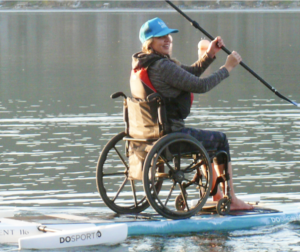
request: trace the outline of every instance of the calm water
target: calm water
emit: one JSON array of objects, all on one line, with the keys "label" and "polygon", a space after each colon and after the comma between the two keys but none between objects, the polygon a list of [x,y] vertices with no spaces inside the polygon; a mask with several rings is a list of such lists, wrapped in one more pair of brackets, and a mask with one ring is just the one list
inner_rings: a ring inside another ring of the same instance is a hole
[{"label": "calm water", "polygon": [[[179,29],[179,33],[174,35],[174,56],[183,63],[191,65],[197,58],[197,43],[204,36],[177,13],[157,13],[125,12],[115,13],[93,12],[0,12],[0,96],[0,200],[1,206],[23,208],[34,207],[36,211],[61,207],[67,212],[74,208],[83,214],[88,209],[103,211],[104,205],[98,194],[95,181],[95,169],[99,153],[108,140],[123,129],[122,112],[122,101],[110,101],[109,94],[121,90],[129,95],[129,78],[132,54],[141,48],[137,34],[143,22],[158,15],[172,27]],[[278,98],[244,69],[240,67],[233,71],[230,78],[208,94],[196,95],[192,112],[187,122],[190,126],[224,131],[230,140],[234,170],[235,191],[239,194],[259,194],[264,203],[300,203],[300,139],[300,110]],[[195,12],[187,14],[213,35],[221,35],[228,49],[239,51],[245,63],[283,94],[300,103],[298,50],[300,46],[300,35],[298,31],[300,26],[299,12]],[[282,226],[261,228],[252,230],[220,233],[210,233],[181,236],[128,238],[122,245],[106,248],[111,251],[239,251],[243,248],[253,251],[296,251],[300,243],[299,225],[293,223]],[[220,51],[217,59],[208,71],[213,71],[225,63],[226,55]],[[0,249],[7,251],[15,250],[16,246],[0,245]]]}]

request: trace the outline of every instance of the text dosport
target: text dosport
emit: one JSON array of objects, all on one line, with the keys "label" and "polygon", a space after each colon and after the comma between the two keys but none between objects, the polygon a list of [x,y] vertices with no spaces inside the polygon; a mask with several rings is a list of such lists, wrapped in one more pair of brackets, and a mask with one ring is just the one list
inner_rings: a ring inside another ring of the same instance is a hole
[{"label": "text dosport", "polygon": [[67,242],[67,243],[72,242],[77,242],[78,240],[82,241],[96,239],[100,238],[102,235],[100,231],[98,229],[98,231],[94,233],[90,233],[80,234],[70,236],[62,237],[59,238],[61,244],[62,243]]}]

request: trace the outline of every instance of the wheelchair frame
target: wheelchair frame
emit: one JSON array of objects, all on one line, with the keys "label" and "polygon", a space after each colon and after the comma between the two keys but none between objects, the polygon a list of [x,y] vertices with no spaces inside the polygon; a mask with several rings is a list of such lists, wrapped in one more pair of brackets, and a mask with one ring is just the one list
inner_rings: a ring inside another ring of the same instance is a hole
[{"label": "wheelchair frame", "polygon": [[[173,219],[179,219],[188,218],[198,213],[204,206],[209,196],[216,194],[219,183],[224,183],[225,187],[225,191],[224,198],[218,201],[216,205],[216,210],[219,214],[224,215],[230,211],[230,202],[231,198],[230,194],[229,177],[226,164],[224,174],[218,177],[216,185],[212,189],[212,169],[211,164],[213,158],[219,155],[223,155],[228,160],[227,153],[223,151],[219,152],[212,150],[206,150],[199,141],[189,135],[177,132],[166,134],[159,138],[143,139],[139,139],[131,137],[128,132],[130,125],[128,114],[128,110],[124,109],[124,119],[126,126],[125,132],[122,132],[112,138],[105,146],[100,155],[97,166],[96,177],[97,189],[103,201],[110,209],[119,214],[137,214],[145,210],[151,205],[156,212],[166,218]],[[143,163],[143,170],[142,181],[130,178],[129,154],[128,150],[130,142],[140,142],[151,146],[150,150],[147,154]],[[127,98],[121,91],[112,95],[111,98],[117,98],[121,96],[124,98],[124,106],[126,107]],[[160,124],[165,120],[161,107],[158,109]],[[157,102],[161,104],[160,96],[156,94]],[[210,151],[211,157],[208,154]]]}]

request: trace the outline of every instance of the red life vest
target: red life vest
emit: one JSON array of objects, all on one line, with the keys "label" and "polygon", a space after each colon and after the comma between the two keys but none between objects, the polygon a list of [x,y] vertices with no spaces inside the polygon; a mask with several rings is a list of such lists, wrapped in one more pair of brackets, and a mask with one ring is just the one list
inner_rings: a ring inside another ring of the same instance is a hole
[{"label": "red life vest", "polygon": [[[185,119],[189,115],[192,104],[194,97],[193,93],[182,91],[177,97],[173,98],[169,98],[164,96],[160,93],[166,105],[167,118],[171,119]],[[133,97],[142,99],[146,99],[146,97],[154,92],[159,93],[154,87],[151,82],[149,78],[148,73],[146,68],[142,68],[138,70],[132,70],[131,74],[130,83],[131,93]]]}]

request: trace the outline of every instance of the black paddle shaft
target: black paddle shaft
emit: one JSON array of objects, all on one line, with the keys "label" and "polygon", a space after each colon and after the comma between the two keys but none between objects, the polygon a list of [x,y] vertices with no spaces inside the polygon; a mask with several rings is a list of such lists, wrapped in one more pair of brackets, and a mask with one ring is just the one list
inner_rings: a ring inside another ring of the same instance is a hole
[{"label": "black paddle shaft", "polygon": [[[300,107],[300,105],[284,96],[278,92],[275,88],[268,83],[257,74],[249,67],[244,63],[240,61],[240,65],[255,77],[263,84],[279,97],[285,100],[298,107]],[[200,31],[211,40],[214,40],[214,37],[212,36],[205,30],[195,21],[193,20],[189,17],[176,6],[171,2],[166,0],[167,3],[171,6],[178,12],[188,20],[191,24],[193,26]],[[221,49],[229,55],[231,54],[231,50],[230,52],[226,47],[223,46]]]}]

